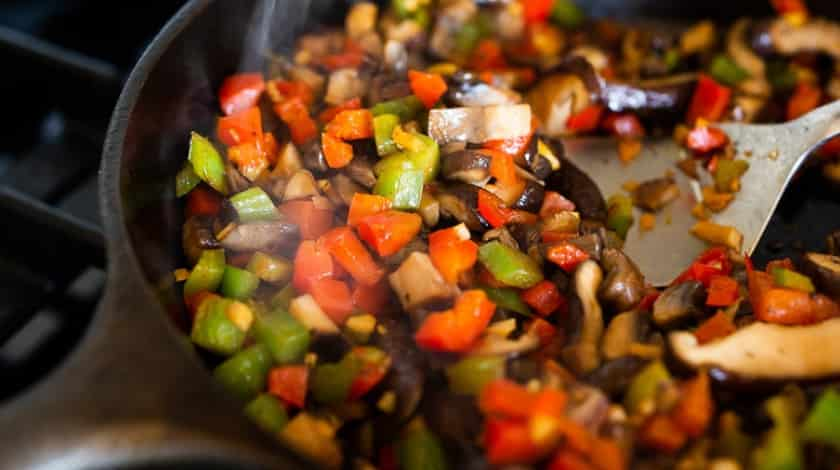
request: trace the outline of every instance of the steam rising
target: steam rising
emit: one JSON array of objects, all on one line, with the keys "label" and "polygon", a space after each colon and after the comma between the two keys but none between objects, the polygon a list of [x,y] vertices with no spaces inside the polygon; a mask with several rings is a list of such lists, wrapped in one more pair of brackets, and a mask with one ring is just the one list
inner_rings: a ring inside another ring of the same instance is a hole
[{"label": "steam rising", "polygon": [[240,70],[261,70],[267,53],[271,52],[279,54],[287,54],[293,50],[295,39],[304,28],[311,12],[312,0],[259,0],[250,21],[251,26],[245,41],[244,55],[240,64]]}]

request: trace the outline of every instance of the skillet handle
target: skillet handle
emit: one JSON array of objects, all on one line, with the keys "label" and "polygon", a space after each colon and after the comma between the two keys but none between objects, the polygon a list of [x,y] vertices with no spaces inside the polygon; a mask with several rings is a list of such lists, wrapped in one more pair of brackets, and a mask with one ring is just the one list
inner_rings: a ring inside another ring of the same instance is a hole
[{"label": "skillet handle", "polygon": [[110,273],[108,286],[88,331],[78,347],[57,369],[26,393],[0,408],[0,467],[22,469],[59,464],[59,468],[112,468],[128,464],[178,462],[178,467],[212,463],[227,468],[304,468],[298,461],[242,417],[241,410],[213,381],[196,356],[191,354],[145,284],[130,285],[124,280],[143,279],[130,256],[123,250],[110,258]]}]

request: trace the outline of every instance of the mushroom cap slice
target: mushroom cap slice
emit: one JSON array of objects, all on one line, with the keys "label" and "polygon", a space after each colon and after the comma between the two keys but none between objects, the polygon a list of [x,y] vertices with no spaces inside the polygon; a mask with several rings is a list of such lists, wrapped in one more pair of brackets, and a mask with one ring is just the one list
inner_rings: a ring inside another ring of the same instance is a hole
[{"label": "mushroom cap slice", "polygon": [[840,361],[836,360],[840,352],[840,318],[834,318],[817,324],[802,326],[787,326],[758,322],[749,325],[722,339],[700,346],[693,333],[685,331],[670,333],[668,340],[675,355],[681,362],[695,369],[706,367],[715,368],[744,380],[759,380],[768,381],[820,379],[840,374]]},{"label": "mushroom cap slice", "polygon": [[600,365],[600,344],[604,329],[604,322],[601,308],[597,298],[597,292],[603,278],[603,274],[600,267],[595,261],[587,260],[577,267],[574,276],[574,288],[582,310],[581,314],[579,331],[572,343],[562,351],[562,357],[572,370],[579,374],[583,374],[592,371]]}]

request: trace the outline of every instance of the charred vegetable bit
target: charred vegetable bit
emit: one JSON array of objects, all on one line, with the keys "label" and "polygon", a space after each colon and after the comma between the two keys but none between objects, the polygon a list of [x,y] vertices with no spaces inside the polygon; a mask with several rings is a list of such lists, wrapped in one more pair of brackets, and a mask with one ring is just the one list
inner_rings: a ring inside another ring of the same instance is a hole
[{"label": "charred vegetable bit", "polygon": [[[284,58],[273,54],[265,72],[243,71],[220,81],[212,126],[182,135],[188,150],[175,176],[175,195],[183,200],[183,260],[170,277],[182,283],[185,332],[248,418],[283,445],[323,468],[430,470],[473,468],[576,470],[683,469],[772,470],[833,469],[840,463],[840,393],[832,381],[840,375],[840,234],[829,235],[829,254],[811,252],[758,267],[744,252],[738,226],[718,225],[739,195],[742,178],[757,177],[762,164],[725,132],[721,121],[768,122],[795,119],[840,95],[840,23],[814,17],[802,0],[772,0],[778,18],[696,23],[680,32],[587,18],[577,0],[348,1],[344,25],[307,30]],[[682,173],[638,175],[605,201],[596,179],[567,161],[561,137],[598,136],[613,139],[621,162],[651,157],[645,137],[671,135],[683,150],[672,158]],[[686,210],[681,178],[691,179],[697,222],[689,234],[711,245],[665,288],[651,287],[621,245],[667,228],[674,210]],[[823,174],[837,174],[840,139],[819,149]]]}]

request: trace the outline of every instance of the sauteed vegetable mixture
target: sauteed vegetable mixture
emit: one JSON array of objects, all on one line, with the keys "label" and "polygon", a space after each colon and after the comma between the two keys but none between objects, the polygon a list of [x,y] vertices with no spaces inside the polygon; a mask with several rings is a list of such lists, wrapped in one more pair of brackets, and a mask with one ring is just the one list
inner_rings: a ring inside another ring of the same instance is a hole
[{"label": "sauteed vegetable mixture", "polygon": [[[727,27],[703,21],[682,31],[664,32],[586,18],[571,0],[487,1],[393,0],[386,9],[364,1],[352,5],[343,29],[313,31],[300,38],[292,57],[270,57],[266,72],[232,74],[221,84],[217,126],[191,134],[188,159],[176,179],[176,195],[186,198],[183,249],[189,269],[176,270],[191,319],[191,341],[210,358],[216,379],[242,402],[246,414],[283,443],[325,467],[368,469],[523,468],[576,469],[836,469],[840,463],[840,390],[829,380],[840,375],[840,258],[817,252],[756,267],[741,251],[738,230],[704,220],[734,199],[750,161],[715,125],[715,120],[770,121],[793,119],[840,94],[840,24],[811,16],[799,0],[773,0],[780,14],[768,20],[739,20]],[[693,234],[710,242],[709,249],[664,290],[651,287],[620,248],[628,230],[656,230],[648,213],[660,210],[679,194],[671,175],[650,175],[650,181],[626,183],[626,193],[602,196],[591,179],[565,160],[561,137],[587,133],[616,136],[616,159],[633,160],[647,136],[668,133],[685,145],[686,157],[675,170],[692,175],[703,190]],[[822,149],[826,177],[840,181],[839,142]],[[634,221],[633,206],[648,212]]]}]

